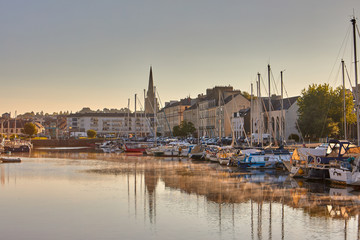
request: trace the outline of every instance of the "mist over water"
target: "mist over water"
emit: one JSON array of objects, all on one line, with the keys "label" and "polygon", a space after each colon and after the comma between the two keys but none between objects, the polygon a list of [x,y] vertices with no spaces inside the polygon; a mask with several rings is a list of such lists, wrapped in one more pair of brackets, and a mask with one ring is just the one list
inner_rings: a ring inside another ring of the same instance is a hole
[{"label": "mist over water", "polygon": [[0,227],[1,239],[359,239],[359,229],[360,191],[354,188],[329,184],[325,182],[310,182],[289,178],[286,173],[277,171],[255,171],[247,172],[210,163],[194,163],[186,159],[173,158],[157,158],[131,155],[82,152],[35,151],[28,155],[22,155],[22,163],[0,164]]}]

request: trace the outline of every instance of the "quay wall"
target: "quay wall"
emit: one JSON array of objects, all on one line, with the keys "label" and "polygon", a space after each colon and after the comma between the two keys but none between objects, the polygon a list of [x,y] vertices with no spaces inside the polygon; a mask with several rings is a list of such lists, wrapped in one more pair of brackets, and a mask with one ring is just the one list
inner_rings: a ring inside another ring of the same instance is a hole
[{"label": "quay wall", "polygon": [[34,148],[45,147],[95,147],[95,143],[104,141],[102,140],[104,139],[69,139],[63,140],[50,139],[46,140],[33,140],[31,141],[33,145]]}]

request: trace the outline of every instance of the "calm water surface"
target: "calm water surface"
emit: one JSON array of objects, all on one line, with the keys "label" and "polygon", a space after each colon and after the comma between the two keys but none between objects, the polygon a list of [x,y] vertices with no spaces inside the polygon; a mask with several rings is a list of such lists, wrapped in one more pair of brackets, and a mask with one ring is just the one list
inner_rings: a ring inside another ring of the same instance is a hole
[{"label": "calm water surface", "polygon": [[322,182],[309,182],[291,179],[284,172],[268,171],[239,172],[236,168],[230,168],[208,163],[193,163],[185,159],[172,159],[98,153],[76,152],[35,151],[29,155],[22,155],[23,163],[0,164],[0,239],[184,239],[352,239],[359,239],[359,229],[360,191],[354,188],[327,184]]}]

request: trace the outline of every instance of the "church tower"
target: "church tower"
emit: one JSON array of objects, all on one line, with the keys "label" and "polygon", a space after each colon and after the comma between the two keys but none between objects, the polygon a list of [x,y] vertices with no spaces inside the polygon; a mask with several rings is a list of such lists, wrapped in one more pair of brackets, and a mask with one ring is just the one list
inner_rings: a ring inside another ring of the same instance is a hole
[{"label": "church tower", "polygon": [[153,114],[154,112],[154,104],[156,108],[156,112],[158,112],[158,103],[156,98],[156,94],[154,91],[153,76],[152,71],[152,67],[150,67],[149,81],[148,88],[145,100],[145,113],[148,114]]}]

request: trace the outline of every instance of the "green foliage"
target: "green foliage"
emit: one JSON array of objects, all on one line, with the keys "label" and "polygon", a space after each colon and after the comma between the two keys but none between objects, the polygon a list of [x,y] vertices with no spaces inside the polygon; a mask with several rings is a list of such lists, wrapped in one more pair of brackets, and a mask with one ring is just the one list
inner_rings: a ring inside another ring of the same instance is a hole
[{"label": "green foliage", "polygon": [[[332,137],[336,137],[342,134],[343,116],[343,91],[341,87],[336,88],[335,90],[327,84],[318,85],[313,83],[307,90],[303,89],[301,95],[298,100],[299,127],[305,138],[315,139],[317,138]],[[356,121],[355,113],[354,115],[353,111],[354,106],[352,93],[346,92],[345,103],[346,101],[346,111],[347,121],[350,125]]]},{"label": "green foliage", "polygon": [[244,91],[243,92],[242,90],[241,95],[249,101],[251,100],[251,96],[248,92]]},{"label": "green foliage", "polygon": [[181,126],[174,126],[173,129],[173,135],[176,136],[185,137],[190,135],[194,133],[196,130],[192,122],[182,121],[180,125]]},{"label": "green foliage", "polygon": [[37,130],[35,124],[34,124],[30,122],[28,124],[27,122],[24,126],[24,129],[22,131],[23,133],[28,135],[29,137],[33,137],[32,136],[37,134]]},{"label": "green foliage", "polygon": [[97,134],[98,133],[94,130],[90,129],[87,131],[87,134],[88,138],[95,138]]}]

